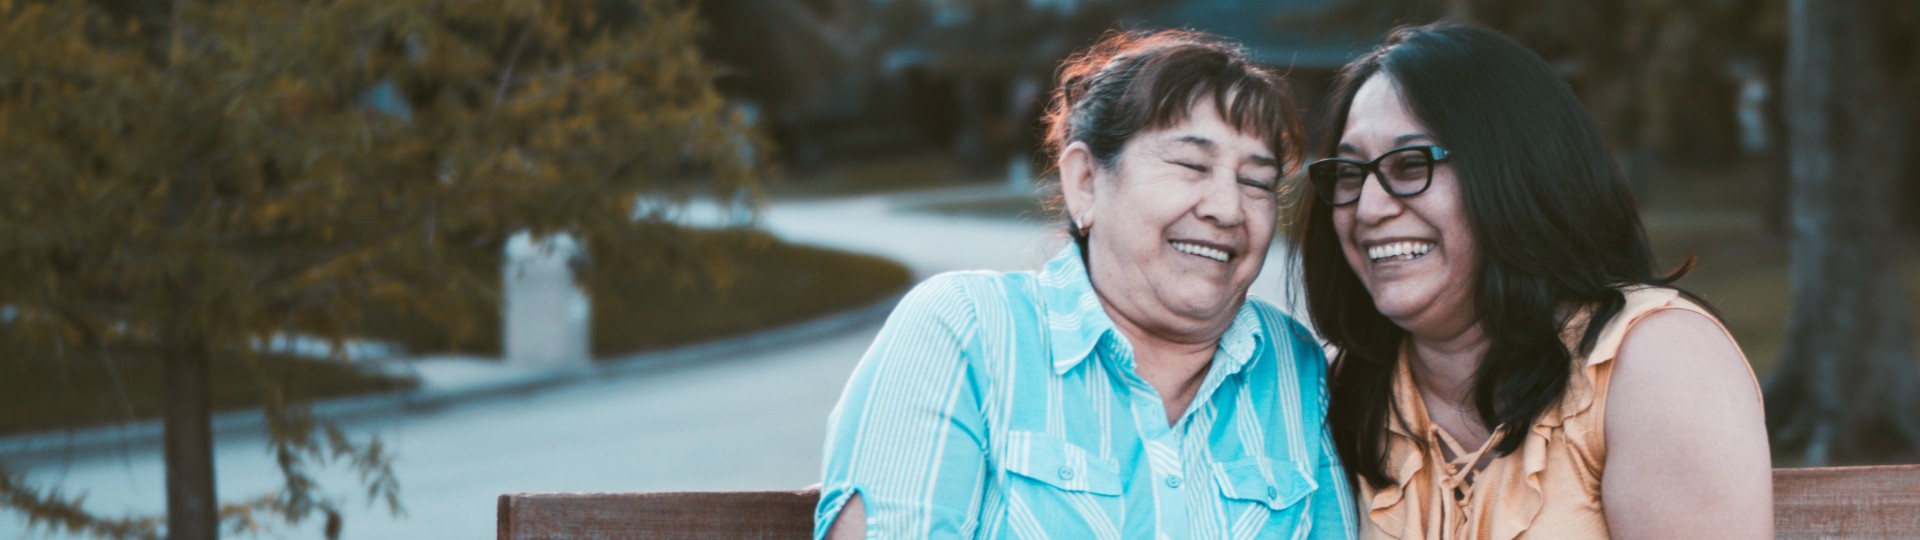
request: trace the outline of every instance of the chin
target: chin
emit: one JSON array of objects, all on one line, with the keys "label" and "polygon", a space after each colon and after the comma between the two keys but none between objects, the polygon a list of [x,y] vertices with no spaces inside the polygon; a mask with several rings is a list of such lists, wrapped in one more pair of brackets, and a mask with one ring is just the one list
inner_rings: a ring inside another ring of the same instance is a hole
[{"label": "chin", "polygon": [[1390,290],[1382,294],[1374,295],[1374,302],[1376,310],[1389,319],[1398,322],[1417,313],[1420,309],[1429,303],[1433,295],[1429,294],[1408,294],[1410,291],[1398,290]]}]

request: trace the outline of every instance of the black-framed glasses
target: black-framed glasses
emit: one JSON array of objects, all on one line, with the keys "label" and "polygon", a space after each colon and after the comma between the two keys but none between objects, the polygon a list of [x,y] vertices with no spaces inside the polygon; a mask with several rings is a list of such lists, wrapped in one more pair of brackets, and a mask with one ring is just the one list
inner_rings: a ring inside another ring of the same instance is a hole
[{"label": "black-framed glasses", "polygon": [[1439,145],[1419,145],[1398,148],[1387,151],[1370,162],[1344,158],[1327,158],[1312,163],[1307,167],[1309,179],[1320,199],[1331,206],[1343,206],[1357,202],[1368,174],[1377,176],[1386,192],[1396,197],[1408,197],[1420,194],[1430,186],[1434,167],[1450,159],[1450,152]]}]

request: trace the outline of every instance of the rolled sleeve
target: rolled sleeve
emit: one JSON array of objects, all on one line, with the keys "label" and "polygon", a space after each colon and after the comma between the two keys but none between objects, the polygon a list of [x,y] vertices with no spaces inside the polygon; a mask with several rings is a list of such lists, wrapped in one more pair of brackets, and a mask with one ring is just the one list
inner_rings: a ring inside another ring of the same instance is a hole
[{"label": "rolled sleeve", "polygon": [[848,500],[859,494],[866,512],[866,535],[870,538],[915,538],[972,536],[977,529],[982,486],[985,476],[985,425],[979,405],[978,382],[970,362],[977,320],[960,278],[943,274],[919,285],[902,299],[855,370],[830,419],[821,495],[816,511],[814,538],[823,538]]}]

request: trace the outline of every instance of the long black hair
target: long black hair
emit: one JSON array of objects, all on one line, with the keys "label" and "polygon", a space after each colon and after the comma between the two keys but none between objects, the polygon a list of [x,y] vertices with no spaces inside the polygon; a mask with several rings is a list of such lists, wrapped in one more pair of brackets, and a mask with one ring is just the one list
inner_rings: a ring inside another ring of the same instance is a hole
[{"label": "long black hair", "polygon": [[[1686,273],[1692,262],[1659,276],[1631,192],[1600,135],[1573,92],[1538,55],[1520,43],[1491,30],[1455,22],[1397,28],[1383,45],[1341,70],[1328,112],[1325,152],[1334,153],[1359,86],[1378,74],[1392,79],[1410,111],[1451,154],[1473,238],[1480,254],[1472,294],[1477,321],[1490,345],[1472,380],[1472,399],[1481,420],[1491,429],[1510,427],[1494,445],[1499,456],[1519,448],[1534,421],[1564,396],[1575,358],[1589,353],[1601,329],[1626,302],[1618,287],[1636,284],[1666,286]],[[1330,379],[1331,404],[1328,417],[1335,446],[1351,472],[1378,489],[1391,483],[1384,464],[1395,364],[1406,332],[1377,311],[1373,299],[1345,260],[1332,221],[1332,209],[1306,189],[1299,190],[1293,231],[1310,316],[1324,337],[1339,349]],[[1592,309],[1576,351],[1568,349],[1561,336],[1575,310],[1568,307]]]}]

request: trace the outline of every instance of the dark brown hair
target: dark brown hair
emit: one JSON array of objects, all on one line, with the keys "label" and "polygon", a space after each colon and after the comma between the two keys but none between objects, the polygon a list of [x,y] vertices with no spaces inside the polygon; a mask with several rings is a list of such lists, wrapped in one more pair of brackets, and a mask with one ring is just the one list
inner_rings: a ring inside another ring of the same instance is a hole
[{"label": "dark brown hair", "polygon": [[[1297,114],[1288,85],[1278,73],[1251,62],[1242,48],[1210,35],[1191,31],[1167,30],[1159,31],[1110,31],[1092,46],[1066,59],[1058,71],[1058,84],[1047,107],[1045,148],[1049,162],[1055,162],[1071,142],[1084,142],[1098,165],[1111,171],[1125,145],[1138,133],[1170,127],[1186,120],[1191,108],[1203,98],[1211,98],[1221,117],[1238,131],[1265,141],[1286,170],[1296,169],[1304,154]],[[1085,252],[1085,238],[1068,223],[1069,233]]]},{"label": "dark brown hair", "polygon": [[[1667,286],[1687,273],[1692,259],[1666,275],[1659,275],[1629,187],[1580,102],[1546,62],[1525,46],[1491,30],[1463,24],[1439,23],[1396,29],[1384,45],[1343,68],[1331,97],[1324,150],[1332,156],[1360,85],[1378,74],[1392,79],[1409,110],[1451,154],[1473,240],[1481,252],[1472,286],[1473,309],[1490,345],[1472,380],[1472,397],[1481,421],[1491,429],[1508,428],[1493,449],[1506,456],[1520,446],[1534,421],[1564,396],[1575,358],[1590,352],[1601,329],[1622,309],[1625,299],[1618,287],[1629,285]],[[1319,332],[1338,350],[1330,378],[1329,422],[1335,447],[1350,472],[1378,489],[1391,484],[1384,462],[1394,374],[1405,331],[1377,311],[1372,298],[1346,261],[1332,223],[1333,210],[1306,188],[1297,195],[1292,241],[1296,245],[1309,313]],[[1578,345],[1570,349],[1560,336],[1571,323],[1568,305],[1592,309]]]}]

